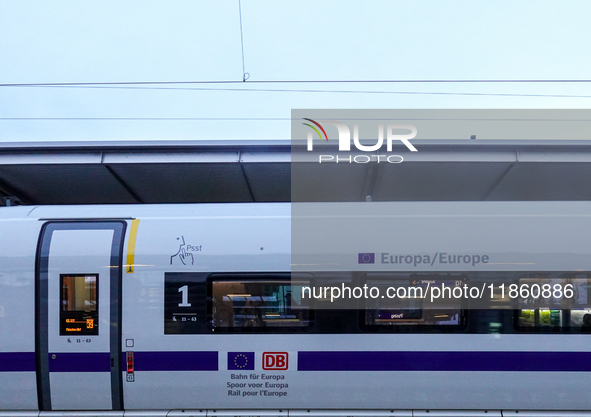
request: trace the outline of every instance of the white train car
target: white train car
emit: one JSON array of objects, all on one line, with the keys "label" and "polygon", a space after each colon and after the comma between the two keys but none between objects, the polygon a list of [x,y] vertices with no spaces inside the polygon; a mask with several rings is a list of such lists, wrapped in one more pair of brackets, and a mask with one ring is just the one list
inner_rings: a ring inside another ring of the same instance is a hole
[{"label": "white train car", "polygon": [[[291,205],[287,204],[200,204],[196,205],[15,207],[0,209],[0,415],[60,415],[87,410],[92,415],[251,415],[374,415],[499,415],[585,415],[591,408],[591,336],[586,323],[591,293],[591,204],[582,202],[526,203],[364,203],[391,205],[401,226],[388,254],[370,254],[391,264],[373,272],[360,252],[356,271],[311,273],[292,281]],[[353,286],[430,282],[444,286],[451,281],[478,287],[505,279],[528,287],[561,280],[572,283],[577,296],[570,304],[532,305],[514,309],[507,297],[492,296],[488,306],[471,310],[465,301],[446,300],[434,306],[424,301],[394,306],[381,299],[359,299],[357,309],[331,309],[326,296],[304,303],[301,288],[323,278]],[[486,255],[488,262],[433,263],[404,260],[443,246],[451,253]],[[526,261],[499,262],[496,254],[513,252],[519,246]]]}]

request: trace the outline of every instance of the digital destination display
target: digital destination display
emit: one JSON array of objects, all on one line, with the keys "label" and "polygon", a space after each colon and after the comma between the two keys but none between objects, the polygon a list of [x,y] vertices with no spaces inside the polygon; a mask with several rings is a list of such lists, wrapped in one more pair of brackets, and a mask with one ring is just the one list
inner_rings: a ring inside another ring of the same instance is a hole
[{"label": "digital destination display", "polygon": [[98,275],[77,275],[69,274],[60,276],[60,335],[98,335]]}]

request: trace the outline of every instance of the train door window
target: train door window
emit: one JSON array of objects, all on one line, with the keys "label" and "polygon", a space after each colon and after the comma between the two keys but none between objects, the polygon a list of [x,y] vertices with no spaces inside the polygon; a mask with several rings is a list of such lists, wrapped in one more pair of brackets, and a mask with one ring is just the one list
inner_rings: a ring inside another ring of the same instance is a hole
[{"label": "train door window", "polygon": [[74,275],[60,275],[60,301],[61,305],[60,314],[60,335],[98,335],[98,275],[94,274]]},{"label": "train door window", "polygon": [[453,331],[464,327],[464,317],[460,299],[446,296],[444,290],[441,297],[432,300],[426,294],[429,287],[434,286],[451,289],[455,287],[464,285],[465,278],[461,276],[430,274],[426,275],[412,274],[406,278],[398,277],[391,279],[368,279],[366,283],[368,287],[378,287],[385,297],[371,298],[367,300],[363,323],[366,330],[373,331],[421,331],[429,329],[449,330]]},{"label": "train door window", "polygon": [[523,278],[519,280],[516,287],[521,290],[524,297],[519,299],[516,321],[518,331],[541,332],[549,331],[584,332],[591,332],[591,309],[589,304],[591,287],[591,279],[575,276],[568,278]]},{"label": "train door window", "polygon": [[303,330],[310,327],[312,323],[311,312],[306,300],[301,299],[301,287],[310,284],[306,282],[296,282],[288,280],[260,279],[249,279],[241,280],[223,279],[215,279],[211,281],[211,296],[210,325],[212,330],[229,331],[275,331]]}]

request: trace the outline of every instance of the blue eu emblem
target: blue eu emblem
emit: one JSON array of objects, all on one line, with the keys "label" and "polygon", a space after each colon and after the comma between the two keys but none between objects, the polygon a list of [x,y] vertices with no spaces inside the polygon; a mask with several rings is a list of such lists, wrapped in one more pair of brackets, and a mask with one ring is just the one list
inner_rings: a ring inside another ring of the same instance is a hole
[{"label": "blue eu emblem", "polygon": [[254,370],[255,354],[254,352],[228,352],[228,370]]},{"label": "blue eu emblem", "polygon": [[358,256],[358,263],[361,264],[374,264],[375,262],[375,253],[359,253]]}]

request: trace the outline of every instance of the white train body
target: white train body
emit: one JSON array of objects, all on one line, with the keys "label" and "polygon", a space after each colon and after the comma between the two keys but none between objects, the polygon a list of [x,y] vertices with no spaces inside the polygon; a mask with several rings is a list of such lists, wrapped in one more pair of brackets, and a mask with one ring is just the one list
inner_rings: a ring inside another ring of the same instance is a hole
[{"label": "white train body", "polygon": [[[269,410],[270,415],[295,415],[301,410],[368,410],[383,410],[391,415],[411,415],[411,410],[491,410],[487,415],[514,410],[547,410],[570,410],[579,412],[591,409],[591,335],[575,331],[472,331],[477,320],[471,311],[466,311],[467,324],[458,331],[423,331],[416,325],[410,332],[366,331],[362,318],[354,323],[321,322],[340,316],[317,311],[301,329],[277,326],[270,332],[248,326],[236,329],[212,312],[212,280],[223,282],[234,280],[279,282],[291,273],[291,206],[287,204],[205,204],[197,205],[17,207],[0,209],[0,410],[20,411],[83,410],[193,410],[194,415],[218,415],[213,410]],[[541,253],[522,248],[533,260],[537,255],[543,268],[529,265],[464,265],[446,270],[459,272],[526,271],[572,272],[582,276],[591,270],[591,203],[390,203],[401,225],[398,236],[402,243],[413,230],[442,229],[447,224],[462,229],[452,247],[473,253],[504,252],[507,247],[497,247],[503,236],[514,234],[516,222],[551,213],[539,223],[546,226],[522,238]],[[499,211],[520,214],[498,222],[495,236],[488,236],[466,219],[477,214],[481,225]],[[432,234],[424,252],[444,245],[453,235]],[[84,315],[75,309],[76,297],[87,297]],[[392,251],[413,252],[407,244],[392,243]],[[432,272],[436,268],[413,265],[411,273]],[[236,303],[242,294],[226,294]],[[358,312],[341,317],[364,317]]]}]

